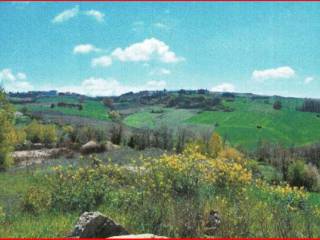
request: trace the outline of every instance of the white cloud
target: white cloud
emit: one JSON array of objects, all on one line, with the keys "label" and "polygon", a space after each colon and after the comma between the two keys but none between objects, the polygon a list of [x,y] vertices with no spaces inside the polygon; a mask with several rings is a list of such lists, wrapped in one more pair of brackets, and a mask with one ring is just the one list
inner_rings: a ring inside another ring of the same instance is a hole
[{"label": "white cloud", "polygon": [[310,82],[314,81],[314,77],[307,77],[304,79],[304,83],[307,84],[312,83]]},{"label": "white cloud", "polygon": [[169,46],[163,42],[155,38],[151,38],[149,39],[145,39],[144,41],[133,44],[124,49],[120,48],[115,49],[112,53],[112,56],[123,62],[128,61],[138,62],[141,61],[148,61],[154,58],[166,63],[173,63],[178,62],[183,60],[183,58],[177,56],[174,52],[170,50]]},{"label": "white cloud", "polygon": [[96,58],[92,59],[91,64],[92,67],[107,67],[111,65],[112,63],[112,58],[108,56],[103,56]]},{"label": "white cloud", "polygon": [[142,85],[133,86],[122,84],[114,78],[99,78],[91,77],[86,79],[78,86],[67,86],[56,89],[62,92],[74,92],[91,96],[111,96],[120,95],[127,92],[131,91],[136,92],[144,90],[162,90],[166,85],[166,81],[150,81]]},{"label": "white cloud", "polygon": [[73,50],[73,53],[76,54],[86,54],[92,52],[97,52],[101,50],[97,48],[94,45],[90,44],[79,44],[81,45],[76,45]]},{"label": "white cloud", "polygon": [[28,91],[33,90],[33,86],[27,81],[27,77],[25,73],[20,72],[16,74],[13,73],[12,70],[7,68],[0,71],[0,82],[3,86],[6,91],[10,91],[15,92],[19,91],[23,92],[24,91]]},{"label": "white cloud", "polygon": [[83,14],[92,18],[99,22],[103,22],[104,20],[105,14],[97,10],[96,10],[80,11],[79,6],[75,6],[74,8],[68,9],[60,13],[53,18],[52,22],[55,23],[61,23],[69,20],[76,17],[80,14]]},{"label": "white cloud", "polygon": [[13,74],[11,69],[3,69],[0,73],[0,80],[3,81],[14,81],[16,80],[16,76]]},{"label": "white cloud", "polygon": [[146,83],[145,90],[158,90],[163,89],[165,88],[167,84],[166,82],[162,80],[158,81],[154,80],[150,80],[152,81],[149,81]]},{"label": "white cloud", "polygon": [[170,29],[169,26],[161,22],[158,22],[154,24],[154,28],[155,27],[159,29],[165,30],[169,30]]},{"label": "white cloud", "polygon": [[229,83],[222,83],[220,84],[215,86],[211,88],[211,91],[214,92],[235,92],[235,86],[233,84]]},{"label": "white cloud", "polygon": [[171,73],[172,72],[168,69],[164,68],[158,68],[160,69],[156,69],[149,72],[151,73],[148,74],[153,75],[170,75]]},{"label": "white cloud", "polygon": [[93,17],[96,21],[101,22],[105,21],[104,20],[105,14],[99,11],[95,10],[88,10],[90,11],[85,11],[84,14],[88,16]]},{"label": "white cloud", "polygon": [[291,67],[287,66],[282,66],[284,67],[272,68],[274,69],[257,70],[253,71],[252,76],[253,79],[259,81],[263,81],[269,79],[287,79],[291,78],[295,76],[295,72]]},{"label": "white cloud", "polygon": [[75,6],[74,8],[70,9],[68,9],[62,12],[55,16],[53,20],[51,21],[54,23],[61,23],[69,20],[75,17],[79,14],[79,6]]},{"label": "white cloud", "polygon": [[19,72],[17,75],[17,79],[22,80],[26,80],[27,78],[26,74],[24,73]]}]

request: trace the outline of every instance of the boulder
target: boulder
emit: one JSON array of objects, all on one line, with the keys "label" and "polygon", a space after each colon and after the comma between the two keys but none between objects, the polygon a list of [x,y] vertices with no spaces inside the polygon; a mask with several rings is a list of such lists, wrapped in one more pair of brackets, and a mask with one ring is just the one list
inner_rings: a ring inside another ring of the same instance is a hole
[{"label": "boulder", "polygon": [[72,237],[87,238],[106,238],[114,236],[125,235],[129,234],[128,231],[118,224],[111,219],[104,215],[99,212],[84,212],[80,217],[76,224],[74,229],[71,234]]},{"label": "boulder", "polygon": [[90,141],[85,144],[81,146],[80,151],[80,152],[84,154],[88,154],[96,152],[100,152],[104,150],[104,148],[99,144],[94,141]]},{"label": "boulder", "polygon": [[115,236],[109,238],[111,239],[152,239],[167,238],[167,237],[155,235],[153,234],[145,233],[147,234],[135,234],[127,235]]},{"label": "boulder", "polygon": [[217,211],[211,210],[209,214],[208,218],[206,222],[205,229],[205,234],[208,235],[214,235],[216,231],[220,225],[221,223],[221,219],[220,215]]},{"label": "boulder", "polygon": [[108,151],[116,150],[120,148],[120,146],[112,143],[111,141],[107,141],[106,146],[105,144],[105,149]]}]

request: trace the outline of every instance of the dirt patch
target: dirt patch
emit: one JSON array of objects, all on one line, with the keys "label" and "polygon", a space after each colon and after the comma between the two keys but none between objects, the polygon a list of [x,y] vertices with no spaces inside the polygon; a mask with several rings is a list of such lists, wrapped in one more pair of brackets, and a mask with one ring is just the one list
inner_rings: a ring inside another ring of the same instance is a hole
[{"label": "dirt patch", "polygon": [[28,166],[34,164],[40,164],[44,161],[51,158],[55,158],[61,155],[66,154],[70,154],[70,150],[69,150],[65,148],[54,148],[50,149],[43,149],[33,150],[17,151],[13,152],[12,156],[16,165],[19,166]]}]

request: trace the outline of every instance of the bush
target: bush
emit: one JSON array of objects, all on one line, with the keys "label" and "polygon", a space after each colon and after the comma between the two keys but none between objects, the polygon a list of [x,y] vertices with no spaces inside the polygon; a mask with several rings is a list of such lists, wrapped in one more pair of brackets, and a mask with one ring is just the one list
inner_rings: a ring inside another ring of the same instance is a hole
[{"label": "bush", "polygon": [[102,203],[107,195],[109,187],[109,180],[108,182],[109,175],[115,177],[118,171],[111,167],[101,166],[99,160],[92,158],[92,166],[76,169],[72,167],[65,169],[56,166],[54,174],[48,176],[49,185],[51,190],[52,208],[65,211],[75,211],[73,210],[86,211],[93,210]]},{"label": "bush", "polygon": [[318,192],[320,189],[320,175],[318,170],[316,166],[310,163],[308,164],[307,164],[305,168],[305,187],[310,190]]},{"label": "bush", "polygon": [[50,124],[46,125],[38,123],[36,120],[33,120],[25,129],[27,139],[34,143],[39,143],[52,144],[57,142],[58,138],[57,130],[55,125]]},{"label": "bush", "polygon": [[13,151],[13,146],[15,142],[16,138],[15,134],[15,130],[13,126],[14,115],[13,114],[13,110],[7,99],[5,94],[3,90],[0,88],[0,128],[1,126],[0,135],[0,171],[3,171],[7,169],[12,163],[12,159],[10,155],[11,151]]},{"label": "bush", "polygon": [[4,223],[6,216],[6,215],[2,207],[0,205],[0,224],[3,223]]},{"label": "bush", "polygon": [[46,210],[50,207],[51,203],[51,196],[49,192],[44,190],[33,187],[31,187],[25,194],[23,197],[22,203],[22,207],[23,211],[34,214],[38,214]]},{"label": "bush", "polygon": [[273,105],[273,108],[276,110],[280,110],[282,108],[282,104],[280,100],[276,100]]},{"label": "bush", "polygon": [[105,140],[106,138],[105,133],[101,130],[92,127],[86,126],[84,127],[77,127],[72,130],[73,131],[69,131],[68,136],[69,134],[70,138],[74,143],[85,144],[90,141],[93,140],[97,142],[100,142]]},{"label": "bush", "polygon": [[119,121],[121,117],[119,112],[114,110],[113,110],[109,112],[109,116],[112,121]]},{"label": "bush", "polygon": [[317,191],[319,190],[320,182],[320,175],[317,168],[313,165],[309,163],[310,164],[306,164],[301,160],[299,160],[294,162],[289,166],[288,175],[288,180],[291,185],[295,186],[304,187],[308,189],[308,190]]}]

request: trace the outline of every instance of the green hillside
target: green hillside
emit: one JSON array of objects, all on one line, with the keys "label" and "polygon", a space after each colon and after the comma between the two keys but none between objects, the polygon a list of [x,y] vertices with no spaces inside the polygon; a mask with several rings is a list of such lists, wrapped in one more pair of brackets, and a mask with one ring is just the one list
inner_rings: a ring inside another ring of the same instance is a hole
[{"label": "green hillside", "polygon": [[181,109],[164,109],[164,113],[157,114],[151,113],[150,109],[145,109],[137,113],[128,116],[124,121],[127,125],[137,127],[148,127],[153,128],[162,124],[167,124],[171,126],[186,125],[195,128],[200,125],[208,126],[209,128],[213,128],[233,144],[237,145],[250,149],[256,146],[259,140],[265,140],[289,146],[294,145],[296,146],[308,144],[320,141],[320,119],[317,114],[297,111],[296,108],[303,101],[300,99],[285,99],[281,100],[283,106],[281,110],[277,110],[273,109],[272,101],[267,103],[261,100],[250,100],[246,98],[237,97],[235,101],[231,102],[224,101],[224,105],[228,106],[234,110],[230,112],[218,111],[200,111]]},{"label": "green hillside", "polygon": [[[107,108],[99,101],[93,100],[84,100],[81,104],[83,108],[80,110],[77,108],[73,108],[63,107],[57,106],[57,103],[62,102],[70,104],[80,104],[79,100],[74,97],[66,97],[61,96],[57,97],[46,97],[37,99],[34,103],[24,104],[25,105],[19,104],[16,105],[17,109],[20,110],[25,106],[29,111],[36,112],[46,112],[59,113],[72,116],[76,116],[96,119],[99,120],[108,120]],[[55,108],[51,108],[51,104],[55,104]]]}]

